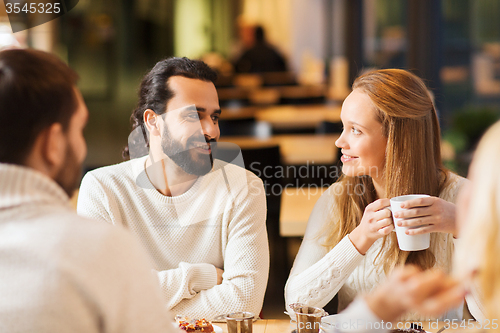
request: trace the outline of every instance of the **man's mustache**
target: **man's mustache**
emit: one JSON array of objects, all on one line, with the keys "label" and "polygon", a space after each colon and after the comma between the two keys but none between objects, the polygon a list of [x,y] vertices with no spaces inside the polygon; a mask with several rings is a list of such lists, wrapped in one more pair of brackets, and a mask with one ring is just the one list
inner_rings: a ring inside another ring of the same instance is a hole
[{"label": "man's mustache", "polygon": [[191,137],[189,140],[188,147],[194,143],[201,142],[205,141],[208,145],[209,143],[210,148],[216,148],[217,142],[214,138],[209,138],[205,136],[201,137],[202,136],[198,136],[196,137]]}]

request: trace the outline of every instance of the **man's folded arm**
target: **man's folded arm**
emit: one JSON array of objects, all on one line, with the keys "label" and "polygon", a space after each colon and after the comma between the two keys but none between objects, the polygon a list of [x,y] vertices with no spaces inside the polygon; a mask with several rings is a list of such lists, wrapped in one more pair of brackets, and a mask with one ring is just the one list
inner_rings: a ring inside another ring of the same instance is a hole
[{"label": "man's folded arm", "polygon": [[170,309],[173,313],[196,317],[203,316],[209,319],[222,314],[239,311],[246,311],[253,312],[257,317],[260,313],[267,284],[269,269],[269,251],[266,224],[266,200],[263,186],[260,191],[241,192],[235,200],[235,206],[228,221],[227,240],[227,245],[224,251],[223,283],[208,289],[202,290],[192,297],[181,301]]},{"label": "man's folded arm", "polygon": [[213,287],[217,284],[217,273],[215,268],[212,264],[202,263],[193,264],[181,262],[178,268],[175,269],[165,270],[157,272],[162,292],[167,304],[167,308],[171,309],[177,305],[182,301],[186,299],[190,299],[196,296],[200,291],[209,289]]}]

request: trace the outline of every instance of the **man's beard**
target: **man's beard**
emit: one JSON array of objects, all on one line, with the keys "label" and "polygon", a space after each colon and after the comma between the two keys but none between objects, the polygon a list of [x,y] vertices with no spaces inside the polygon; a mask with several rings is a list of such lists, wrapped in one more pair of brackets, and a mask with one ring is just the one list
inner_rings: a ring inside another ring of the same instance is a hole
[{"label": "man's beard", "polygon": [[184,146],[178,141],[172,138],[167,126],[165,127],[162,139],[162,147],[163,151],[170,159],[187,173],[198,176],[202,176],[210,172],[213,166],[213,159],[212,154],[216,144],[215,140],[210,140],[211,154],[203,154],[196,151],[195,143],[206,143],[207,141],[203,135],[198,136],[194,135],[189,138]]},{"label": "man's beard", "polygon": [[65,192],[70,198],[73,195],[75,190],[78,186],[80,181],[82,166],[78,161],[74,152],[70,145],[68,144],[63,164],[62,164],[61,168],[54,178],[54,180]]}]

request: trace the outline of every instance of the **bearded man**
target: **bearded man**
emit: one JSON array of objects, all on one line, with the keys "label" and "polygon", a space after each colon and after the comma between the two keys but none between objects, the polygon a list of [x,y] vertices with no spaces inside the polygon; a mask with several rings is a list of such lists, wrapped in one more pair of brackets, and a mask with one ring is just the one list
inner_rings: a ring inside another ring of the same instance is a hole
[{"label": "bearded man", "polygon": [[170,58],[159,62],[144,78],[140,86],[138,107],[132,113],[133,129],[126,152],[132,159],[116,165],[101,168],[88,173],[83,179],[78,200],[78,213],[130,229],[141,241],[150,254],[161,285],[167,307],[174,313],[191,317],[212,319],[219,315],[239,311],[260,312],[266,287],[269,269],[269,253],[266,228],[266,200],[262,181],[252,173],[238,166],[213,158],[220,132],[218,122],[221,111],[215,86],[216,73],[203,62],[184,58]]}]

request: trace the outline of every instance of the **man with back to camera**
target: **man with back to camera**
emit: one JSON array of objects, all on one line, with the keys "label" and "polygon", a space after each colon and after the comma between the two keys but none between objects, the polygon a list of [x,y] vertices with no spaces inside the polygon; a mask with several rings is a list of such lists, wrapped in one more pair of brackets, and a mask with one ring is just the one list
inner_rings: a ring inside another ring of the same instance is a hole
[{"label": "man with back to camera", "polygon": [[81,95],[76,86],[77,74],[55,56],[40,51],[15,49],[0,51],[0,331],[49,333],[60,332],[174,332],[173,319],[164,308],[158,282],[149,267],[147,254],[128,232],[78,216],[71,207],[69,198],[79,182],[81,166],[86,154],[86,145],[82,133],[88,117],[88,112]]},{"label": "man with back to camera", "polygon": [[[265,221],[266,217],[266,200],[262,181],[252,173],[232,164],[226,164],[211,155],[220,134],[218,123],[220,112],[217,93],[214,84],[216,73],[203,62],[184,58],[169,58],[158,63],[144,78],[141,84],[138,105],[132,115],[134,129],[129,139],[130,161],[98,169],[88,173],[83,179],[78,200],[78,213],[128,228],[136,234],[150,253],[169,309],[176,314],[211,319],[220,315],[238,311],[249,311],[258,315],[261,309],[269,270],[269,254]],[[139,139],[144,138],[141,144],[137,144],[134,135]],[[144,148],[144,153],[135,152]]]}]

